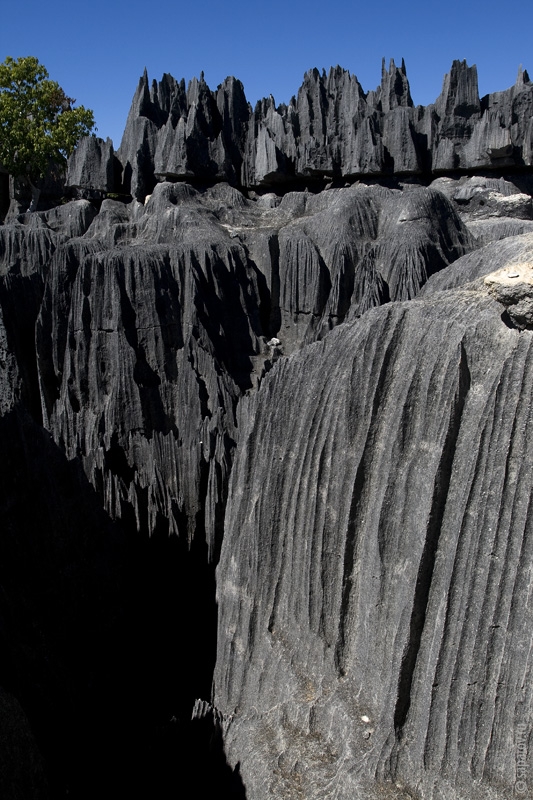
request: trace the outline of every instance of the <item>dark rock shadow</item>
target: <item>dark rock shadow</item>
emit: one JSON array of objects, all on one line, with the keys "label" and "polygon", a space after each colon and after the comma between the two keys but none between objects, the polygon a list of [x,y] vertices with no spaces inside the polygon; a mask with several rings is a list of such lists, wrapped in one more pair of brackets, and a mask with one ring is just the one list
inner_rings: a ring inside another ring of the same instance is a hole
[{"label": "dark rock shadow", "polygon": [[[208,561],[205,542],[191,545],[168,534],[168,520],[161,518],[151,537],[141,536],[127,517],[119,525],[104,512],[100,498],[76,460],[69,462],[44,429],[33,421],[24,408],[16,408],[0,419],[0,685],[17,700],[27,718],[35,743],[35,764],[44,764],[45,777],[37,770],[33,780],[12,788],[15,800],[36,800],[23,787],[41,781],[42,800],[108,800],[131,796],[175,798],[190,786],[206,786],[196,795],[244,798],[240,777],[226,765],[219,730],[210,731],[208,720],[190,722],[196,697],[210,697],[216,650],[215,566]],[[111,452],[109,456],[120,464],[120,453]],[[4,756],[11,751],[0,742]]]}]

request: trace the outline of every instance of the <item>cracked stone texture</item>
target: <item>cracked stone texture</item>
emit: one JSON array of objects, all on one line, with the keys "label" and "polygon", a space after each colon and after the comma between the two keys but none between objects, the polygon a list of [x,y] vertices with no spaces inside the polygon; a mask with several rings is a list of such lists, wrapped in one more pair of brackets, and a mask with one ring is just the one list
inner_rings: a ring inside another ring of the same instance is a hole
[{"label": "cracked stone texture", "polygon": [[[473,244],[451,203],[440,193],[420,188],[404,192],[368,187],[335,190],[319,196],[290,194],[272,208],[247,199],[226,184],[202,193],[184,184],[158,184],[145,207],[106,200],[85,234],[64,244],[50,260],[37,327],[37,361],[44,423],[70,459],[79,456],[93,485],[103,492],[106,508],[113,517],[133,516],[139,529],[151,531],[158,527],[189,538],[203,529],[212,554],[219,548],[227,481],[236,435],[235,410],[239,397],[256,384],[273,359],[321,336],[348,316],[355,317],[384,300],[414,297],[429,275],[464,254]],[[272,350],[267,343],[275,335],[281,340],[281,349]]]},{"label": "cracked stone texture", "polygon": [[115,185],[115,160],[112,142],[109,138],[105,141],[99,137],[91,136],[85,136],[81,140],[69,159],[67,173],[65,181],[67,188],[89,189],[104,192],[113,192]]}]

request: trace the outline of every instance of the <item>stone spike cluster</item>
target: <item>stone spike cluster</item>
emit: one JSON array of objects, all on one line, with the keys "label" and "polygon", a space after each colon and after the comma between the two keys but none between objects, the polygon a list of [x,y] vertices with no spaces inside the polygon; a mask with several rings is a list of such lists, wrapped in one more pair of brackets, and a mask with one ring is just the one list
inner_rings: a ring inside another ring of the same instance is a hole
[{"label": "stone spike cluster", "polygon": [[120,148],[115,155],[109,143],[94,138],[81,146],[71,160],[67,182],[71,187],[108,192],[122,192],[143,200],[158,180],[186,180],[199,183],[224,181],[243,189],[264,189],[370,177],[441,174],[453,171],[469,171],[533,166],[533,85],[526,71],[520,68],[514,87],[479,98],[477,69],[463,61],[454,61],[435,104],[414,107],[404,60],[399,68],[391,58],[388,69],[383,61],[380,87],[366,94],[355,76],[338,66],[327,72],[309,69],[296,96],[287,104],[276,106],[273,96],[262,99],[252,110],[241,82],[230,76],[213,92],[202,77],[193,79],[187,87],[168,74],[150,85],[147,71],[142,75],[133,99]]}]

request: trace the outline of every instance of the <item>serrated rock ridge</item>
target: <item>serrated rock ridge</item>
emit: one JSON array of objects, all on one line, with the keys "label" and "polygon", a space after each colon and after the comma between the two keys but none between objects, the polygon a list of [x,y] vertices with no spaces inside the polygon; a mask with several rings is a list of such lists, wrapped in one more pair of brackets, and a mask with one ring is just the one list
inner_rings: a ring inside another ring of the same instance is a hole
[{"label": "serrated rock ridge", "polygon": [[476,66],[469,67],[465,61],[454,61],[435,104],[414,107],[404,61],[398,68],[392,59],[387,70],[383,60],[381,85],[374,91],[365,92],[354,75],[338,66],[326,72],[312,69],[306,73],[301,87],[288,105],[276,106],[272,97],[259,101],[253,109],[247,101],[241,82],[229,77],[213,92],[202,77],[191,81],[188,88],[167,74],[150,86],[146,72],[140,80],[117,155],[123,169],[123,190],[142,200],[157,180],[227,181],[245,189],[312,184],[326,180],[353,180],[357,178],[399,175],[426,176],[458,171],[494,170],[532,166],[532,124],[533,86],[526,71],[519,70],[515,85],[506,91],[479,97]]}]

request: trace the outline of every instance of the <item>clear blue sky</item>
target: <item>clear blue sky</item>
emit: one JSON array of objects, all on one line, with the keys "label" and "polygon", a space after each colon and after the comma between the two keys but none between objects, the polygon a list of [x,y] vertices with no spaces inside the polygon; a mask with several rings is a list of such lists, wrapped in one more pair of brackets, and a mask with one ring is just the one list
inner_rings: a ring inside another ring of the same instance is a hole
[{"label": "clear blue sky", "polygon": [[203,72],[212,90],[229,74],[241,79],[252,106],[259,98],[273,94],[277,103],[288,102],[300,86],[304,72],[315,66],[321,69],[339,64],[357,76],[365,92],[379,85],[382,56],[400,63],[405,58],[414,104],[427,104],[436,100],[453,59],[466,59],[469,65],[477,64],[481,95],[507,88],[514,83],[520,63],[533,75],[533,0],[515,0],[511,3],[492,0],[426,0],[365,2],[342,0],[269,0],[259,3],[242,0],[151,0],[94,0],[80,4],[65,0],[26,0],[22,3],[4,2],[0,19],[0,62],[7,56],[35,55],[70,96],[94,110],[99,136],[111,138],[118,149],[135,87],[146,66],[150,79],[160,79],[164,71],[187,81]]}]

